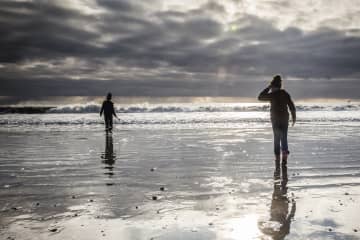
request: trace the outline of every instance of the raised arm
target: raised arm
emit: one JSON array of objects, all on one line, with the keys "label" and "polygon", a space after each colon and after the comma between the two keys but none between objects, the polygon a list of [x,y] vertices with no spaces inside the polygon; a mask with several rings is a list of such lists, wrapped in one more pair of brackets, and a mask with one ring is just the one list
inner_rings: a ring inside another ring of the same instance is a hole
[{"label": "raised arm", "polygon": [[288,96],[288,102],[287,104],[290,110],[292,118],[293,125],[295,124],[296,120],[296,109],[294,104],[289,94]]},{"label": "raised arm", "polygon": [[263,101],[270,101],[271,99],[271,94],[269,93],[270,89],[270,87],[265,88],[260,94],[259,93],[258,100]]}]

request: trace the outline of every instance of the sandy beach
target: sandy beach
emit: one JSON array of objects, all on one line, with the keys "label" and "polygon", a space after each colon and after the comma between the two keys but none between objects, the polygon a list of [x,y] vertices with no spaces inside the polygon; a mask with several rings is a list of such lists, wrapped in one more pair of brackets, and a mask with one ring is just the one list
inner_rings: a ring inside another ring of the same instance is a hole
[{"label": "sandy beach", "polygon": [[[0,134],[0,177],[1,181],[0,196],[1,222],[0,239],[171,239],[360,239],[359,191],[360,177],[359,142],[360,130],[358,121],[301,121],[289,130],[290,154],[288,168],[274,173],[271,127],[266,114],[260,113],[261,119],[257,121],[237,121],[235,117],[226,122],[181,124],[182,114],[177,114],[178,124],[117,124],[113,134],[105,134],[102,124],[62,124],[16,125],[2,124]],[[2,121],[12,119],[14,115],[2,115]],[[166,118],[148,114],[145,119]],[[76,116],[91,120],[93,115]],[[32,115],[30,119],[45,118],[40,115]],[[62,118],[56,114],[46,118]],[[122,116],[124,121],[132,116]]]},{"label": "sandy beach", "polygon": [[[360,0],[327,1],[323,0],[182,0],[0,0],[0,240],[360,240]],[[280,164],[282,153],[288,164]]]}]

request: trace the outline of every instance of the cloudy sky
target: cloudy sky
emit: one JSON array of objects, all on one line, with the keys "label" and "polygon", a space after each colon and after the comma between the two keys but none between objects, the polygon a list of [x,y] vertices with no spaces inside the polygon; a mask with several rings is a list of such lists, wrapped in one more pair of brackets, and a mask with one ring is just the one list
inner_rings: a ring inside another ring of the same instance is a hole
[{"label": "cloudy sky", "polygon": [[285,79],[285,86],[297,98],[360,98],[360,5],[357,0],[225,0],[219,1],[201,0],[47,0],[1,0],[0,5],[0,96],[10,96],[21,99],[28,99],[52,96],[100,96],[111,90],[115,95],[128,96],[219,96],[254,97],[274,74],[281,73]]}]

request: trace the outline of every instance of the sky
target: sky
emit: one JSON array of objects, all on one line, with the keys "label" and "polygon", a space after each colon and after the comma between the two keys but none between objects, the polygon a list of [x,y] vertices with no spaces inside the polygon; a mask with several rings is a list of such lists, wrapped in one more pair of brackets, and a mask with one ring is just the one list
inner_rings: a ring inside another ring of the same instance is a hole
[{"label": "sky", "polygon": [[285,88],[296,98],[360,98],[360,5],[357,0],[224,0],[220,1],[204,0],[143,0],[1,0],[0,5],[0,96],[9,96],[0,98],[0,102],[45,98],[53,96],[103,96],[109,91],[118,96],[148,96],[153,97],[192,96],[256,97],[276,73],[283,76]]}]

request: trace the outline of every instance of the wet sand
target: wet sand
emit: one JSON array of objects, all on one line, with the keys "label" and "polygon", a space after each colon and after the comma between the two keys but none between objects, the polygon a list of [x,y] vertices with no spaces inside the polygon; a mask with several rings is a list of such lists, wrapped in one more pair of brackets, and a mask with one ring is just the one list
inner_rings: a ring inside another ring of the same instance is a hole
[{"label": "wet sand", "polygon": [[270,124],[247,124],[242,127],[199,127],[195,129],[176,127],[155,129],[123,127],[118,126],[112,135],[106,135],[100,127],[93,129],[79,127],[72,129],[0,130],[0,177],[1,181],[0,196],[1,224],[0,239],[192,239],[360,239],[360,192],[359,127],[352,124],[301,123],[290,129],[289,138],[291,153],[287,169],[274,173],[272,146],[272,135]]}]

